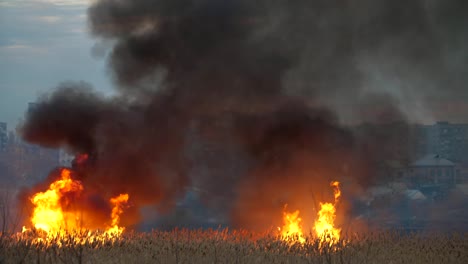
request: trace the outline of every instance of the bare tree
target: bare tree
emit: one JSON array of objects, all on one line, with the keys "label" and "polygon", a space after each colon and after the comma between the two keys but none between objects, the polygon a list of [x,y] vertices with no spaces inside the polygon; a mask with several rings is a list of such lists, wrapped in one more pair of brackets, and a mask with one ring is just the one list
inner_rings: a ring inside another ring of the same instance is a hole
[{"label": "bare tree", "polygon": [[16,190],[11,190],[3,188],[4,189],[0,189],[0,231],[2,235],[7,233],[14,232],[19,230],[19,226],[21,218],[22,218],[23,212],[22,208],[18,208],[14,198],[15,196]]}]

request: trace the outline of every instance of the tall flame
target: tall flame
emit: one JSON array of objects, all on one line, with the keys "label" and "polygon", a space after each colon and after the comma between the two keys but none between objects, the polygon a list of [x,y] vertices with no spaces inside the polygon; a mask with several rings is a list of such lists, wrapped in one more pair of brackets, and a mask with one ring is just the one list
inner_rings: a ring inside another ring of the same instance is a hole
[{"label": "tall flame", "polygon": [[314,228],[316,232],[317,237],[319,238],[322,245],[326,244],[331,245],[335,244],[340,238],[341,229],[334,227],[334,223],[336,216],[336,206],[339,200],[341,193],[339,186],[339,182],[335,181],[330,184],[334,189],[334,196],[335,200],[334,204],[330,203],[320,203],[321,208],[318,214],[318,218],[315,222]]},{"label": "tall flame", "polygon": [[120,216],[123,212],[123,207],[128,201],[129,195],[127,194],[121,194],[118,196],[110,199],[111,204],[114,206],[112,210],[111,217],[112,220],[110,228],[106,230],[107,235],[108,234],[115,235],[119,236],[123,232],[125,228],[123,227],[119,227],[118,225],[120,221]]},{"label": "tall flame", "polygon": [[[30,199],[33,206],[34,206],[30,220],[33,227],[39,231],[45,232],[47,238],[51,240],[57,236],[62,237],[70,233],[80,232],[90,228],[83,225],[82,212],[73,206],[77,204],[73,199],[79,199],[83,192],[84,188],[80,181],[72,179],[72,171],[64,167],[60,172],[60,178],[49,185],[47,191],[35,193]],[[109,202],[112,206],[110,226],[100,235],[94,235],[88,232],[87,238],[90,239],[104,241],[108,238],[112,238],[119,237],[125,229],[124,227],[119,227],[120,218],[129,199],[129,194],[121,194],[110,199]],[[23,227],[23,232],[29,231],[27,227]]]},{"label": "tall flame", "polygon": [[34,207],[33,214],[31,218],[31,222],[36,229],[44,231],[48,233],[58,233],[79,228],[80,219],[76,213],[72,211],[64,212],[63,207],[69,205],[71,201],[67,200],[67,194],[71,194],[79,196],[83,190],[83,187],[80,181],[73,180],[71,177],[71,171],[68,169],[62,169],[61,174],[61,178],[50,184],[49,189],[44,192],[37,193],[30,199]]}]

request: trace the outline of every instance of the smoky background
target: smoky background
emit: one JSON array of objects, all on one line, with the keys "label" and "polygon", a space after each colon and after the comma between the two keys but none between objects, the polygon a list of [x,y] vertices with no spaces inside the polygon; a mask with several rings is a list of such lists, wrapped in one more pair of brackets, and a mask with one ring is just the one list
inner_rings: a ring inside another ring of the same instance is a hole
[{"label": "smoky background", "polygon": [[[131,226],[150,226],[153,220],[168,217],[166,224],[191,225],[195,219],[177,211],[178,201],[196,189],[201,208],[230,226],[255,230],[279,225],[285,204],[292,210],[298,209],[305,213],[304,219],[312,219],[319,201],[332,199],[331,180],[341,180],[344,191],[338,223],[344,224],[361,213],[353,202],[370,186],[383,180],[379,173],[383,160],[398,160],[404,163],[414,159],[416,154],[403,139],[412,140],[412,123],[429,123],[442,118],[454,122],[465,120],[466,112],[447,106],[460,105],[468,98],[466,66],[468,55],[465,48],[468,35],[466,13],[468,6],[464,1],[362,1],[358,4],[347,1],[300,0],[290,4],[282,1],[187,0],[157,1],[141,0],[125,1],[99,0],[88,8],[89,31],[96,40],[94,55],[106,59],[115,88],[114,96],[102,96],[84,81],[60,83],[54,91],[39,97],[35,111],[29,112],[19,130],[23,138],[32,143],[54,148],[63,147],[76,154],[87,153],[90,157],[85,164],[76,165],[77,176],[95,198],[85,201],[92,208],[106,197],[126,192],[131,196],[131,209],[123,217],[124,224]],[[358,124],[398,124],[385,134],[372,129],[355,129]],[[56,177],[52,173],[45,185]]]}]

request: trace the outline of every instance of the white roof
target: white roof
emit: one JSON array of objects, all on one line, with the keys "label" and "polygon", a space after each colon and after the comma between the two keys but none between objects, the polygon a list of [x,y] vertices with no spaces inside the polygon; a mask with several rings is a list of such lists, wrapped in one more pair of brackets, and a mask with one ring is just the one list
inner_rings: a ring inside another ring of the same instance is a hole
[{"label": "white roof", "polygon": [[426,196],[421,192],[419,190],[409,189],[410,190],[405,190],[404,192],[407,198],[411,199],[412,200],[425,200],[426,198]]},{"label": "white roof", "polygon": [[456,165],[452,162],[446,159],[440,157],[439,155],[435,154],[430,154],[418,160],[411,164],[411,166],[415,167],[430,166],[453,166]]}]

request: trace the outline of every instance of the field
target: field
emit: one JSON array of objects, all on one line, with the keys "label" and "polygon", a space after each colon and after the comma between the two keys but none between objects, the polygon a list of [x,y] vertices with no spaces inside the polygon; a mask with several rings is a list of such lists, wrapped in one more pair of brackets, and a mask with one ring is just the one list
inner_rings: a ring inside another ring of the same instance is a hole
[{"label": "field", "polygon": [[252,233],[223,230],[175,230],[170,232],[156,231],[148,233],[128,233],[115,240],[95,241],[89,239],[79,240],[79,235],[71,235],[47,242],[39,242],[30,236],[23,235],[1,236],[0,245],[0,263],[164,263],[320,263],[458,263],[468,263],[468,235],[447,235],[441,234],[425,235],[419,234],[405,235],[393,233],[370,234],[365,237],[354,237],[331,248],[327,247],[320,247],[320,240],[308,240],[303,244],[286,242],[273,236],[259,236]]}]

